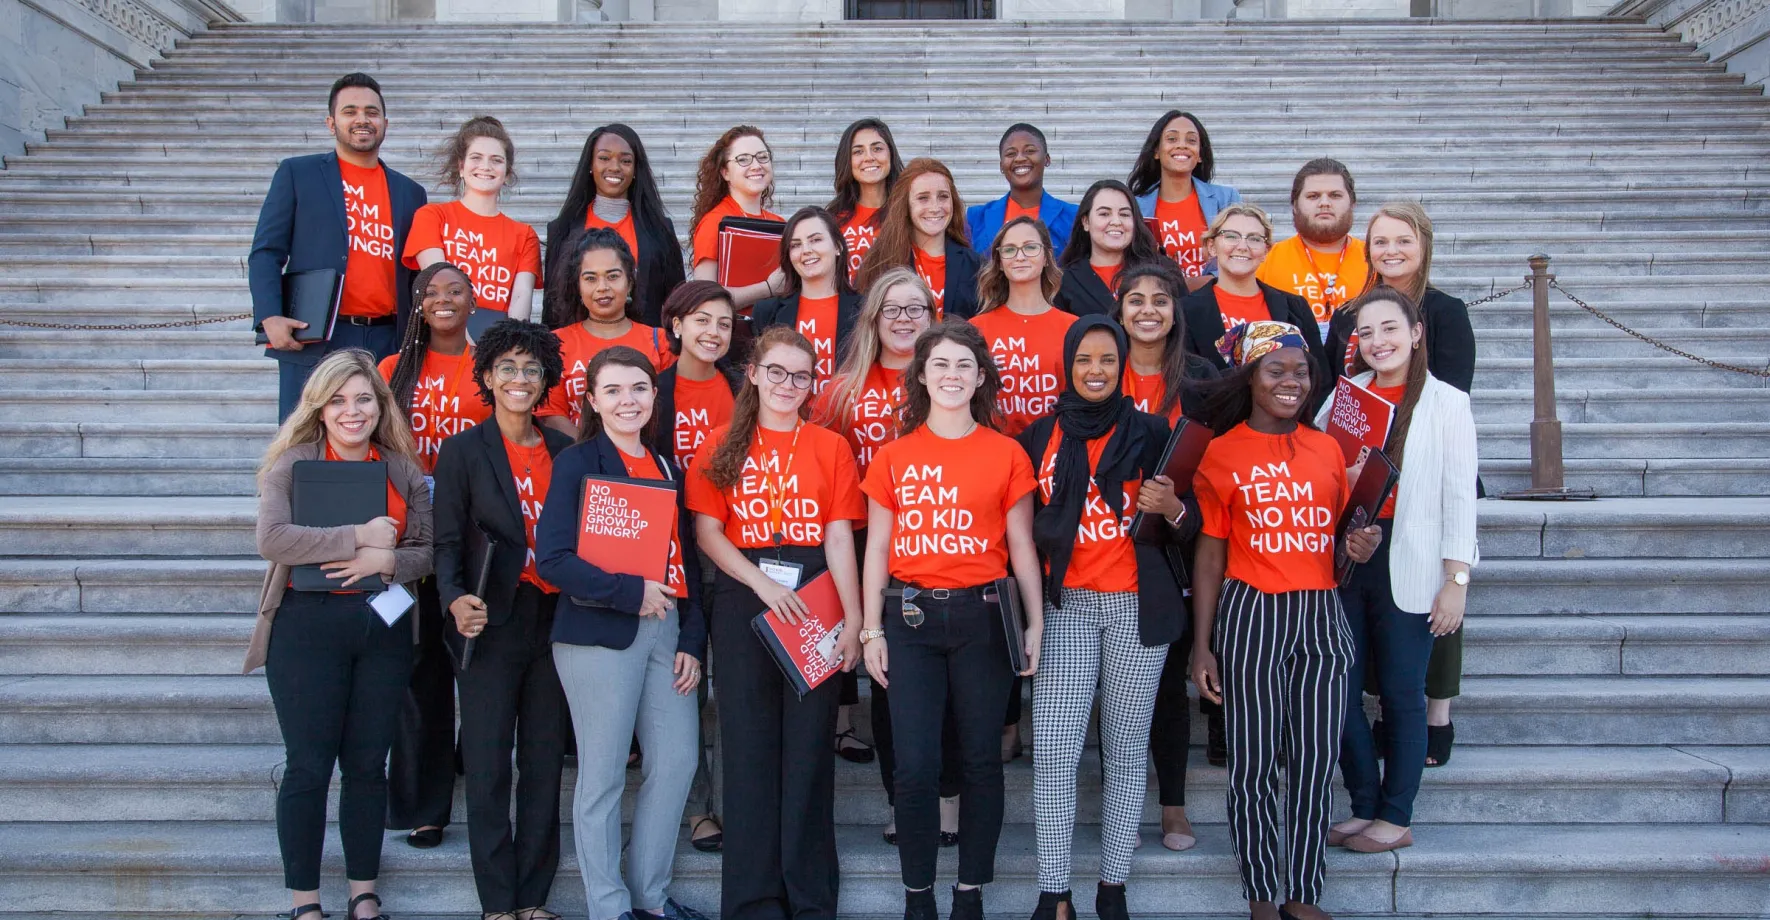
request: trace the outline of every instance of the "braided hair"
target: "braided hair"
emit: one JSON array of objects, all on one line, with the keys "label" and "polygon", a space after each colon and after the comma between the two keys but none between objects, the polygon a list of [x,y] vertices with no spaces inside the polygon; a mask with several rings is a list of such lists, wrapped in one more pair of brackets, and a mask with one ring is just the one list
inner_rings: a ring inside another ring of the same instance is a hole
[{"label": "braided hair", "polygon": [[[431,331],[420,307],[417,316],[408,321],[406,335],[388,384],[400,409],[409,416],[413,397],[420,375],[431,337]],[[442,271],[451,271],[461,276],[466,285],[469,311],[477,308],[470,277],[466,271],[451,263],[445,261],[434,263],[418,272],[414,279],[412,300],[416,303],[422,304],[428,284]]]}]

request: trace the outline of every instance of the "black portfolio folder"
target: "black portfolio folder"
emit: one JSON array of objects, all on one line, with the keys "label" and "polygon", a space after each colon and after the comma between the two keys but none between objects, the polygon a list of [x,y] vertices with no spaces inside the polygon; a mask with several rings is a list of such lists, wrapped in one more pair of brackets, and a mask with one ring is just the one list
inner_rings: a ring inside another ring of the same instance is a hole
[{"label": "black portfolio folder", "polygon": [[[1213,437],[1212,429],[1181,417],[1173,431],[1161,457],[1158,469],[1172,481],[1177,494],[1184,494],[1188,491],[1206,448]],[[1159,516],[1137,511],[1131,525],[1132,540],[1152,545],[1167,542]]]},{"label": "black portfolio folder", "polygon": [[[299,526],[330,527],[362,524],[387,514],[388,465],[383,461],[342,462],[321,460],[296,461],[291,467],[291,522]],[[380,575],[365,577],[346,589],[340,587],[340,579],[328,578],[319,565],[294,566],[291,575],[292,588],[303,591],[380,591],[388,586]]]},{"label": "black portfolio folder", "polygon": [[[308,327],[294,331],[293,337],[297,342],[308,343],[330,340],[337,316],[343,288],[343,274],[334,269],[315,269],[308,271],[289,273],[282,276],[283,316],[306,323]],[[255,337],[258,345],[269,345],[268,336],[260,330]]]},{"label": "black portfolio folder", "polygon": [[1028,667],[1028,660],[1025,648],[1026,621],[1017,579],[1011,575],[992,582],[992,590],[986,600],[993,599],[998,607],[1004,631],[1011,668],[1017,675]]},{"label": "black portfolio folder", "polygon": [[1376,521],[1383,505],[1395,489],[1399,476],[1399,471],[1380,450],[1370,450],[1357,482],[1352,484],[1348,503],[1339,520],[1336,531],[1335,558],[1337,581],[1343,586],[1356,564],[1346,553],[1347,535],[1352,530],[1368,526]]},{"label": "black portfolio folder", "polygon": [[472,310],[469,314],[467,324],[467,331],[469,336],[474,342],[478,342],[492,325],[509,318],[507,313],[494,310],[480,308]]}]

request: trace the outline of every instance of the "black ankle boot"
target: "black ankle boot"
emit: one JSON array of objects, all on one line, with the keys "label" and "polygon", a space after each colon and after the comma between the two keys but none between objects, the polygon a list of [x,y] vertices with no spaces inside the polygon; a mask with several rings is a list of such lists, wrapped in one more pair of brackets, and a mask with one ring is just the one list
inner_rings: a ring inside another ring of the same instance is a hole
[{"label": "black ankle boot", "polygon": [[905,902],[904,915],[904,920],[939,920],[938,909],[931,887],[919,891],[905,890],[904,895]]},{"label": "black ankle boot", "polygon": [[955,885],[952,890],[952,908],[949,920],[984,920],[982,893],[981,888],[961,889]]},{"label": "black ankle boot", "polygon": [[1097,887],[1096,912],[1099,920],[1129,920],[1126,899],[1126,890],[1124,885],[1114,885],[1101,882]]},{"label": "black ankle boot", "polygon": [[1032,920],[1058,920],[1057,908],[1060,904],[1068,906],[1068,920],[1074,920],[1074,910],[1071,901],[1071,893],[1066,891],[1058,893],[1040,891],[1038,904],[1032,916]]}]

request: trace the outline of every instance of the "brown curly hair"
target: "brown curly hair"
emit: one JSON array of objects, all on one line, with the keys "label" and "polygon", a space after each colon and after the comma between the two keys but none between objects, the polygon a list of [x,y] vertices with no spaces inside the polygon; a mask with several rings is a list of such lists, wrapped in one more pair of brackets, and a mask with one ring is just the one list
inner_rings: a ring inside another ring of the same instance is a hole
[{"label": "brown curly hair", "polygon": [[[691,235],[705,216],[715,208],[730,192],[729,184],[723,176],[723,168],[731,147],[741,137],[757,137],[773,157],[762,129],[749,125],[737,125],[724,132],[702,158],[697,168],[695,193],[690,224]],[[772,183],[762,196],[761,206],[766,209],[773,204],[774,187]],[[712,258],[711,254],[696,254],[695,258]]]},{"label": "brown curly hair", "polygon": [[506,160],[506,187],[517,182],[516,153],[512,139],[499,119],[489,115],[479,115],[467,120],[444,145],[438,155],[438,173],[441,180],[459,196],[464,183],[462,170],[469,146],[476,139],[489,138],[500,142],[504,148]]}]

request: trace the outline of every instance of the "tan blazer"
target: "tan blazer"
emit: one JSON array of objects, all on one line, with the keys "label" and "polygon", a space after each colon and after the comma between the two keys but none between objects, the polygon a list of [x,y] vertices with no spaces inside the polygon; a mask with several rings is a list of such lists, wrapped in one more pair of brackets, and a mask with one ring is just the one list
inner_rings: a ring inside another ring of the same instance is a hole
[{"label": "tan blazer", "polygon": [[[242,671],[246,674],[265,664],[272,624],[290,578],[290,567],[351,559],[357,551],[353,526],[322,528],[298,526],[290,522],[291,465],[297,461],[319,459],[323,456],[323,442],[292,446],[262,477],[259,490],[256,530],[257,549],[270,564],[263,583],[255,626]],[[389,479],[407,504],[406,530],[395,550],[394,583],[408,584],[432,574],[434,561],[432,546],[433,524],[431,495],[420,468],[409,459],[389,457]],[[415,608],[408,616],[413,626],[413,641],[417,641],[417,616]]]}]

